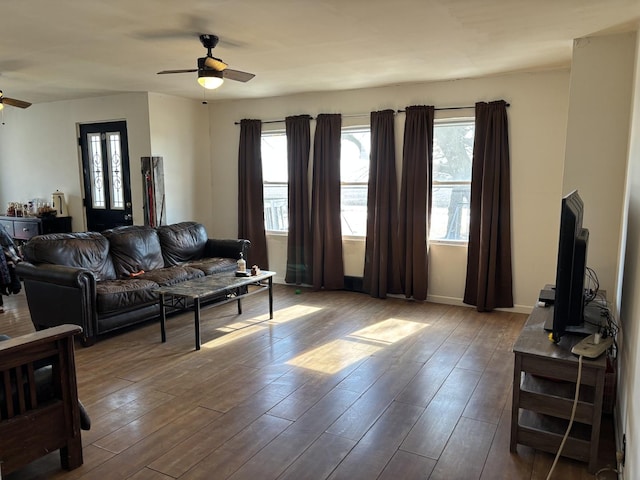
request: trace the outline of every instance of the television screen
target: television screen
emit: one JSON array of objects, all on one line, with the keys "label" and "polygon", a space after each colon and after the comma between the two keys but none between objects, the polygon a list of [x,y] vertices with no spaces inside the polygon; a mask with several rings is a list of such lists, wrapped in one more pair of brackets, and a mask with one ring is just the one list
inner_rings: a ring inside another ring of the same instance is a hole
[{"label": "television screen", "polygon": [[559,241],[556,272],[553,324],[552,328],[553,340],[557,342],[565,332],[589,334],[585,329],[584,316],[585,294],[584,288],[586,268],[587,251],[589,236],[588,230],[582,227],[584,204],[577,191],[574,190],[562,199],[560,221]]}]

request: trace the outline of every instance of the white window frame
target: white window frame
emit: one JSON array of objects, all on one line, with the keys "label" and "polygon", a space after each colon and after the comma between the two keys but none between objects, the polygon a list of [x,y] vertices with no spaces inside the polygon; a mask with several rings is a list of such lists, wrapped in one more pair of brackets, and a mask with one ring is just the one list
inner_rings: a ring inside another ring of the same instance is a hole
[{"label": "white window frame", "polygon": [[[475,126],[475,117],[461,117],[459,118],[436,119],[434,122],[434,130],[440,126],[455,124],[472,124]],[[468,240],[444,239],[437,239],[431,238],[431,229],[429,233],[428,243],[438,245],[464,246],[465,248],[468,244]],[[430,194],[433,196],[434,189],[441,186],[469,185],[469,190],[471,187],[471,175],[468,181],[440,181],[432,180],[432,185]],[[433,218],[433,211],[432,213],[432,220]]]},{"label": "white window frame", "polygon": [[[371,136],[371,128],[369,124],[363,125],[343,126],[341,130],[341,142],[342,140],[342,135],[346,133],[355,132],[368,132]],[[367,210],[366,199],[369,194],[365,195],[365,230],[362,235],[346,234],[342,231],[342,238],[347,240],[366,241],[366,228]],[[367,173],[367,179],[362,181],[356,182],[355,181],[347,182],[343,181],[341,176],[340,186],[341,188],[341,200],[343,195],[343,187],[364,187],[368,191],[368,179],[369,175]],[[342,200],[341,203],[341,222],[342,224],[343,217]],[[342,153],[341,155],[341,163],[343,160]],[[369,159],[369,169],[370,167],[370,157]],[[370,150],[370,143],[368,147]]]},{"label": "white window frame", "polygon": [[[274,230],[268,229],[267,220],[267,211],[265,202],[264,214],[265,226],[265,232],[267,235],[282,236],[288,235],[288,230]],[[370,135],[370,125],[358,125],[356,126],[349,126],[341,128],[341,138],[343,133],[368,131]],[[342,199],[343,188],[355,186],[368,188],[368,174],[367,179],[362,181],[356,182],[351,181],[349,182],[340,180],[341,195]],[[288,189],[288,178],[286,182],[277,182],[265,180],[263,171],[263,188],[270,186],[280,187]],[[286,132],[279,129],[278,130],[262,131],[261,138],[272,136],[281,136],[286,138]],[[362,235],[342,234],[342,239],[362,241],[366,240],[366,229]],[[341,201],[341,223],[343,214]],[[288,207],[288,197],[287,199],[287,209]],[[366,220],[366,211],[365,213],[365,222]]]},{"label": "white window frame", "polygon": [[[280,236],[284,236],[288,235],[288,217],[287,220],[287,230],[271,230],[267,229],[267,219],[266,204],[263,208],[263,212],[265,225],[265,232],[267,235]],[[264,169],[263,172],[263,193],[266,186],[284,187],[288,192],[288,178],[286,182],[279,182],[269,181],[264,179]],[[283,130],[277,129],[279,130],[263,131],[261,135],[261,139],[270,136],[280,136],[284,137],[286,142],[286,132]],[[287,164],[286,151],[284,160],[285,164],[285,169]],[[288,209],[288,196],[287,198],[287,211]],[[264,162],[263,164],[263,170],[264,168]],[[288,176],[288,170],[286,175]]]}]

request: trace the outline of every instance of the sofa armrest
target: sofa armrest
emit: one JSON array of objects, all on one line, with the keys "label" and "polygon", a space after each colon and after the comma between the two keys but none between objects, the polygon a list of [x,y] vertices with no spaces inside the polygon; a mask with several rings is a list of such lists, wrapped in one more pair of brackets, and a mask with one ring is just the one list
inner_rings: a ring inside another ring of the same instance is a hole
[{"label": "sofa armrest", "polygon": [[88,282],[95,284],[95,277],[89,270],[61,265],[45,264],[38,264],[37,266],[28,262],[22,262],[16,265],[16,272],[21,279],[26,280],[37,280],[62,286],[73,287],[81,287]]},{"label": "sofa armrest", "polygon": [[208,239],[206,244],[204,253],[205,257],[214,257],[238,259],[240,258],[240,253],[242,253],[244,258],[247,259],[251,243],[249,240],[243,239]]},{"label": "sofa armrest", "polygon": [[34,327],[38,330],[64,324],[74,324],[82,327],[82,340],[85,345],[93,344],[97,333],[97,319],[96,278],[90,270],[60,265],[44,264],[35,265],[27,262],[21,262],[16,267],[16,273],[23,280],[28,305]]}]

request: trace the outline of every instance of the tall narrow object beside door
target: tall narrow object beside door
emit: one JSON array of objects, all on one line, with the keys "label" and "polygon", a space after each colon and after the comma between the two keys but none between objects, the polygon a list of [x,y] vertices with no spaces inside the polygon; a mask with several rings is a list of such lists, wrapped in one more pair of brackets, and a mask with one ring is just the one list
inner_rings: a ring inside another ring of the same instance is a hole
[{"label": "tall narrow object beside door", "polygon": [[166,202],[164,186],[163,157],[141,157],[142,180],[143,184],[144,214],[145,225],[155,227],[161,225],[166,224]]}]

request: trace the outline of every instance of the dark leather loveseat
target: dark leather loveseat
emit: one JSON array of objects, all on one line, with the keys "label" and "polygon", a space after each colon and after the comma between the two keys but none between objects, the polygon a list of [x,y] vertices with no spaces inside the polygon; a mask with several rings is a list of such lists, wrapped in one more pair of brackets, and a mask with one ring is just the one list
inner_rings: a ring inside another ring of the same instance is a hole
[{"label": "dark leather loveseat", "polygon": [[99,233],[93,232],[50,234],[34,237],[22,247],[25,260],[17,265],[17,273],[23,280],[31,318],[36,329],[71,323],[81,325],[83,344],[92,345],[98,335],[160,316],[156,288],[226,271],[235,271],[240,253],[247,259],[250,241],[241,239],[224,240],[208,238],[204,226],[192,221],[154,228],[145,226],[132,226],[120,227]]}]

